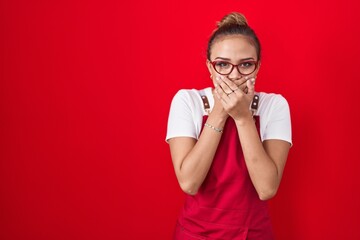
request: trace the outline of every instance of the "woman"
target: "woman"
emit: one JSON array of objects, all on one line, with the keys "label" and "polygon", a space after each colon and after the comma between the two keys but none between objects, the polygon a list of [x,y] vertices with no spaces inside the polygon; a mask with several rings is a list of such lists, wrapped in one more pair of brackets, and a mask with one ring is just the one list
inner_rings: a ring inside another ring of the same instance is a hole
[{"label": "woman", "polygon": [[261,46],[254,32],[248,25],[245,17],[238,13],[231,13],[223,18],[209,40],[207,52],[207,65],[214,87],[201,90],[180,90],[175,96],[171,105],[166,139],[170,146],[171,155],[176,175],[181,188],[187,195],[184,207],[181,212],[174,235],[174,239],[219,239],[226,240],[249,239],[273,239],[272,231],[266,201],[275,195],[279,186],[291,143],[291,126],[289,108],[287,102],[281,95],[255,92],[255,80],[260,67]]}]

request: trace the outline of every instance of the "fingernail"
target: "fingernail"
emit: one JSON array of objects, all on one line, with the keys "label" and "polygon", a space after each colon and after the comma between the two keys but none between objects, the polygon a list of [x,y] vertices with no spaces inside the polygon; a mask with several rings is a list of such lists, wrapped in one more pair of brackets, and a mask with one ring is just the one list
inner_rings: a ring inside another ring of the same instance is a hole
[{"label": "fingernail", "polygon": [[248,80],[250,78],[247,76],[245,76],[245,80]]}]

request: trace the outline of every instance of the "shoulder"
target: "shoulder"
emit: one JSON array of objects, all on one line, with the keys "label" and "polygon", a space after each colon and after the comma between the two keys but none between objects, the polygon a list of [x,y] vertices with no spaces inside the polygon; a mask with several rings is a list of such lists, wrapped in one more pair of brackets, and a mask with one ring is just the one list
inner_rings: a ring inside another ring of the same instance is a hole
[{"label": "shoulder", "polygon": [[260,101],[263,101],[264,103],[279,104],[287,104],[287,101],[281,94],[271,93],[260,92],[258,93],[260,97]]},{"label": "shoulder", "polygon": [[198,139],[201,129],[201,125],[203,117],[205,113],[201,96],[206,95],[209,90],[211,94],[211,90],[202,89],[204,90],[190,89],[182,89],[177,92],[173,98],[171,105],[168,121],[168,129],[166,139],[171,139],[169,138],[184,136],[193,138]]},{"label": "shoulder", "polygon": [[262,140],[277,139],[283,140],[288,142],[292,145],[291,126],[291,119],[289,106],[287,100],[283,96],[279,94],[269,93],[258,93],[260,98],[259,102],[259,106],[258,110],[256,114],[260,116],[260,124],[261,136]]},{"label": "shoulder", "polygon": [[260,92],[256,94],[258,94],[260,99],[259,102],[259,108],[260,108],[264,111],[272,109],[287,108],[289,108],[287,100],[280,94],[270,93]]},{"label": "shoulder", "polygon": [[195,89],[182,89],[178,91],[175,95],[173,99],[173,102],[181,102],[188,105],[196,105],[200,103],[202,104],[201,96],[204,95],[208,95],[209,91],[211,92],[210,88],[207,88],[203,89],[199,89],[201,90]]},{"label": "shoulder", "polygon": [[204,88],[206,89],[199,89],[201,90],[195,89],[181,89],[176,93],[174,97],[181,98],[188,98],[195,99],[204,94],[208,88]]},{"label": "shoulder", "polygon": [[280,117],[284,117],[289,115],[290,111],[289,106],[287,101],[283,96],[279,94],[271,93],[258,92],[259,98],[259,107],[256,114],[264,118],[269,120],[273,119],[277,119]]}]

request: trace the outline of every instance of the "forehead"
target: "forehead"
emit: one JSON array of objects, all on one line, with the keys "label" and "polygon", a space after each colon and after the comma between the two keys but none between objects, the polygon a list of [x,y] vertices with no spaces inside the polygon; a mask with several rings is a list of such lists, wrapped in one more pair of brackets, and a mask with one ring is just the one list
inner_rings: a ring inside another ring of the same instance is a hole
[{"label": "forehead", "polygon": [[221,37],[215,41],[211,49],[211,59],[213,59],[217,57],[228,58],[234,61],[236,61],[244,58],[248,58],[252,57],[256,60],[257,59],[257,55],[255,46],[250,42],[249,38],[246,37],[241,35],[230,35],[232,36],[227,36]]}]

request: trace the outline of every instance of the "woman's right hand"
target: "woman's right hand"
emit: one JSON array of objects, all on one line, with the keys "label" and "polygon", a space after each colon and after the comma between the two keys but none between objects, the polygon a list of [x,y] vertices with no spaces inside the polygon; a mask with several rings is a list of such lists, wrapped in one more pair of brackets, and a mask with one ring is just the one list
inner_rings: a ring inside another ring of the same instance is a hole
[{"label": "woman's right hand", "polygon": [[213,94],[214,102],[214,106],[210,114],[210,115],[218,117],[225,119],[227,119],[229,116],[227,112],[225,110],[222,104],[220,99],[218,98],[216,92],[215,94],[215,89],[212,90]]}]

